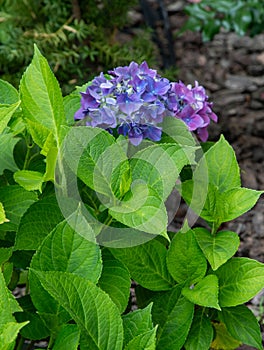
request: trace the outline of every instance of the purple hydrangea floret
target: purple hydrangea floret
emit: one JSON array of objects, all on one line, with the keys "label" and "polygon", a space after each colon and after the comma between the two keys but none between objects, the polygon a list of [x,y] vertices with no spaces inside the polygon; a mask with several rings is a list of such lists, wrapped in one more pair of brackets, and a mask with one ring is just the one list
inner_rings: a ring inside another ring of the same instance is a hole
[{"label": "purple hydrangea floret", "polygon": [[217,122],[217,116],[211,111],[212,103],[208,103],[208,98],[203,87],[196,82],[194,88],[190,85],[185,85],[181,82],[175,83],[159,76],[156,70],[150,69],[145,61],[139,65],[132,61],[129,66],[122,67],[118,67],[111,71],[109,71],[107,77],[102,73],[98,76],[90,83],[85,92],[81,92],[81,107],[75,114],[75,120],[85,120],[86,126],[100,127],[110,131],[116,128],[118,133],[127,136],[132,144],[137,145],[144,139],[147,138],[153,141],[159,141],[162,133],[162,122],[164,117],[169,116],[173,116],[184,121],[188,127],[190,131],[195,131],[201,140],[205,141],[208,136],[207,128],[211,120]]}]

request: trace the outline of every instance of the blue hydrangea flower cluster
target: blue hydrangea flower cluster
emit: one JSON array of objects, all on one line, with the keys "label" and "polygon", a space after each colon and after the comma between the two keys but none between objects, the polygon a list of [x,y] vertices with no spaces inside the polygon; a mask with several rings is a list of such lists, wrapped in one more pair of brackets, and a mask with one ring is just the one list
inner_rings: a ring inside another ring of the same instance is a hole
[{"label": "blue hydrangea flower cluster", "polygon": [[158,141],[161,139],[162,129],[161,124],[165,116],[172,116],[182,119],[187,125],[190,131],[195,131],[203,142],[208,138],[207,127],[211,120],[217,121],[217,116],[213,113],[211,108],[212,104],[208,102],[208,98],[203,87],[196,82],[194,88],[190,85],[186,86],[181,82],[177,83],[171,83],[168,79],[160,77],[155,70],[149,68],[146,61],[139,65],[132,61],[129,66],[115,68],[106,75],[102,73],[94,79],[88,86],[85,92],[81,92],[81,108],[75,113],[75,120],[85,120],[86,126],[100,127],[110,131],[116,128],[118,133],[127,136],[132,144],[137,145],[144,139],[147,138],[153,141]]}]

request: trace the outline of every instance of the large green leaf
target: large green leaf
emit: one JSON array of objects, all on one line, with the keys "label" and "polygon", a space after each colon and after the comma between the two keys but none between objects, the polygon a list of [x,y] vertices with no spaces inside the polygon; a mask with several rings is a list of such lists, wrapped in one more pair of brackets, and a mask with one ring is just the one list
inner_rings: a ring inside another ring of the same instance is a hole
[{"label": "large green leaf", "polygon": [[124,349],[125,350],[136,350],[134,349],[141,350],[155,350],[156,348],[156,336],[157,326],[151,330],[145,332],[139,335],[134,338],[128,343]]},{"label": "large green leaf", "polygon": [[20,88],[20,92],[23,110],[25,118],[46,128],[52,132],[58,145],[60,138],[60,127],[66,124],[66,120],[64,110],[62,94],[58,83],[48,64],[47,60],[43,57],[35,44],[33,60],[22,77]]},{"label": "large green leaf", "polygon": [[103,266],[102,273],[98,282],[98,286],[107,293],[118,307],[121,315],[127,307],[128,301],[130,294],[130,288],[131,284],[129,271],[121,261],[116,259],[108,250],[103,250]]},{"label": "large green leaf", "polygon": [[168,270],[175,280],[179,283],[188,281],[189,285],[193,284],[202,279],[205,275],[207,267],[207,262],[201,250],[196,241],[194,234],[192,230],[189,230],[185,232],[181,231],[176,234],[173,239],[171,243],[168,251],[167,262]]},{"label": "large green leaf", "polygon": [[166,262],[167,250],[165,246],[161,243],[156,240],[152,240],[148,242],[141,245],[127,248],[115,249],[110,249],[113,255],[123,263],[128,269],[130,273],[132,278],[145,288],[155,291],[166,290],[170,289],[175,283],[169,273],[166,266]]},{"label": "large green leaf", "polygon": [[243,342],[243,343],[254,347],[260,350],[263,350],[262,343],[262,338],[259,324],[256,318],[249,308],[244,305],[239,305],[235,307],[223,308],[221,313],[219,311],[219,316],[221,320],[226,326],[227,329],[231,336],[238,340]]},{"label": "large green leaf", "polygon": [[18,166],[15,162],[13,155],[13,151],[15,146],[19,140],[19,138],[15,138],[12,133],[8,133],[4,134],[0,134],[0,148],[1,149],[0,156],[0,175],[2,175],[4,170],[9,170],[13,171],[13,172],[18,170]]},{"label": "large green leaf", "polygon": [[219,281],[219,303],[221,307],[227,307],[234,306],[245,303],[256,295],[260,291],[264,288],[264,264],[252,259],[246,258],[232,258],[223,265],[216,270],[215,273],[218,277]]},{"label": "large green leaf", "polygon": [[123,319],[124,333],[124,346],[128,343],[133,339],[138,336],[145,333],[147,331],[151,331],[153,328],[151,312],[152,307],[152,303],[151,302],[148,306],[143,309],[139,309],[124,315],[122,318]]},{"label": "large green leaf", "polygon": [[42,285],[69,313],[81,329],[81,349],[98,350],[121,350],[123,342],[123,330],[122,321],[117,308],[108,295],[89,281],[79,276],[68,273],[55,271],[51,272],[38,272],[36,273]]},{"label": "large green leaf", "polygon": [[207,275],[201,280],[193,287],[189,288],[187,287],[183,288],[182,293],[185,297],[193,303],[201,306],[219,309],[220,311],[220,307],[218,303],[218,280],[216,276],[214,275]]},{"label": "large green leaf", "polygon": [[234,255],[238,248],[240,242],[239,237],[235,232],[229,231],[219,231],[216,235],[212,235],[207,229],[198,227],[193,229],[194,234],[197,241],[199,245],[205,256],[209,262],[213,270],[215,270],[222,265],[229,259]]},{"label": "large green leaf", "polygon": [[213,328],[209,319],[206,314],[204,307],[203,309],[200,309],[196,310],[193,319],[192,325],[186,341],[183,347],[187,350],[202,350],[209,349],[212,341],[214,332],[213,333]]},{"label": "large green leaf", "polygon": [[154,323],[159,324],[157,340],[157,350],[180,350],[185,342],[192,323],[194,308],[194,304],[181,295],[182,285],[176,285],[171,291],[160,293],[152,299],[154,301],[152,314]]},{"label": "large green leaf", "polygon": [[29,192],[17,185],[10,186],[0,187],[0,199],[4,206],[6,216],[10,222],[2,223],[1,230],[12,231],[17,231],[21,218],[27,210],[37,199],[37,195],[33,192]]},{"label": "large green leaf", "polygon": [[83,277],[95,283],[97,283],[101,273],[102,267],[101,254],[99,246],[95,243],[85,238],[78,234],[78,226],[74,227],[69,225],[66,220],[58,224],[54,229],[43,241],[37,252],[32,259],[31,266],[34,269],[40,271],[63,271],[72,273]]},{"label": "large green leaf", "polygon": [[21,220],[16,239],[15,250],[36,250],[45,238],[58,223],[64,219],[56,200],[56,196],[50,195],[52,196],[45,197],[32,205],[28,211],[25,214]]},{"label": "large green leaf", "polygon": [[20,102],[17,102],[11,105],[0,104],[0,134],[3,132],[7,125],[13,114],[19,106]]}]

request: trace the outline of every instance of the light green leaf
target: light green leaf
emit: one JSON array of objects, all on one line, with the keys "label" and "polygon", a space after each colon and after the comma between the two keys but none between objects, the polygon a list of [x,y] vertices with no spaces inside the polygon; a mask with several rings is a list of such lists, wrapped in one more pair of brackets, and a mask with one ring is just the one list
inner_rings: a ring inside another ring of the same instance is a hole
[{"label": "light green leaf", "polygon": [[28,322],[28,321],[22,323],[8,322],[4,324],[0,324],[0,338],[1,350],[9,350],[13,349],[15,344],[12,343],[14,343],[21,328],[25,326]]},{"label": "light green leaf", "polygon": [[194,234],[197,241],[199,245],[205,256],[209,262],[213,270],[216,270],[235,254],[238,248],[240,243],[239,236],[235,232],[229,231],[219,231],[216,235],[212,235],[207,229],[198,227],[193,229]]},{"label": "light green leaf", "polygon": [[145,332],[139,335],[134,338],[126,345],[125,350],[136,350],[134,349],[141,350],[155,350],[156,348],[156,335],[157,327],[159,326],[157,326],[151,330]]},{"label": "light green leaf", "polygon": [[201,280],[193,287],[191,288],[186,288],[188,287],[183,288],[182,293],[185,297],[193,303],[202,306],[206,307],[215,308],[219,310],[221,310],[218,302],[218,280],[216,276],[214,275],[207,275]]},{"label": "light green leaf", "polygon": [[220,209],[217,211],[221,212],[215,216],[220,216],[221,222],[225,222],[230,221],[238,217],[246,212],[252,208],[256,203],[260,196],[264,191],[258,191],[246,188],[235,188],[223,193],[222,193],[219,199],[220,203],[218,207],[220,207],[221,203],[227,203],[223,208],[223,213]]},{"label": "light green leaf", "polygon": [[[13,114],[16,110],[18,107],[20,103],[20,101],[11,105],[1,104],[0,105],[0,134],[2,134]],[[0,84],[1,86],[1,82]]]},{"label": "light green leaf", "polygon": [[79,109],[81,105],[80,102],[81,98],[81,94],[75,91],[70,94],[64,97],[63,99],[65,115],[66,115],[66,119],[69,126],[70,125],[74,124],[74,116],[75,112]]},{"label": "light green leaf", "polygon": [[56,200],[56,197],[52,195],[52,196],[45,197],[32,205],[22,218],[17,234],[15,248],[17,250],[36,250],[51,230],[60,222],[64,219]]},{"label": "light green leaf", "polygon": [[262,343],[262,338],[259,324],[256,318],[249,308],[244,305],[239,305],[235,307],[226,308],[222,308],[222,312],[219,312],[219,316],[221,320],[225,325],[227,329],[231,336],[245,344],[252,346],[260,350],[263,350]]},{"label": "light green leaf", "polygon": [[179,283],[188,281],[189,285],[197,282],[202,279],[205,275],[207,267],[207,262],[201,250],[196,241],[194,234],[192,230],[189,230],[185,232],[180,231],[175,235],[171,243],[168,251],[167,262],[168,270],[175,280]]},{"label": "light green leaf", "polygon": [[66,309],[81,329],[81,348],[92,350],[121,350],[123,342],[123,330],[122,321],[117,308],[108,295],[89,281],[79,276],[63,272],[54,271],[52,272],[35,272],[44,288]]},{"label": "light green leaf", "polygon": [[206,310],[204,309],[199,309],[195,311],[195,312],[191,328],[186,341],[183,347],[187,350],[202,350],[209,349],[214,335],[213,328],[209,319],[204,311]]},{"label": "light green leaf", "polygon": [[124,329],[124,345],[125,345],[131,341],[131,340],[147,331],[151,331],[153,328],[151,312],[152,307],[153,303],[150,303],[148,306],[143,309],[139,309],[129,313],[122,316]]},{"label": "light green leaf", "polygon": [[[222,134],[219,141],[214,144],[204,155],[199,162],[194,177],[196,181],[206,181],[217,188],[219,192],[227,191],[236,187],[240,187],[241,183],[240,178],[240,173],[239,166],[236,159],[235,153],[233,149],[225,139]],[[207,171],[208,175],[208,179],[204,176]]]},{"label": "light green leaf", "polygon": [[65,346],[67,343],[67,350],[77,350],[78,348],[79,341],[80,337],[80,330],[78,326],[74,324],[65,324],[61,329],[59,333],[56,338],[56,340],[52,349],[53,350],[61,350],[66,347]]},{"label": "light green leaf", "polygon": [[10,222],[9,221],[6,217],[4,208],[2,203],[0,201],[0,224],[2,224],[6,222]]},{"label": "light green leaf", "polygon": [[131,192],[127,193],[122,201],[118,206],[111,207],[109,211],[110,215],[120,222],[127,226],[150,234],[167,236],[166,232],[168,221],[166,208],[163,201],[154,190],[145,184],[139,181],[133,183]]},{"label": "light green leaf", "polygon": [[166,262],[167,250],[165,246],[161,243],[156,240],[152,240],[144,244],[127,248],[115,249],[110,249],[111,253],[125,265],[128,269],[130,273],[132,278],[145,288],[155,291],[165,290],[169,290],[175,283],[169,273],[166,266]]},{"label": "light green leaf", "polygon": [[26,119],[45,127],[53,133],[55,141],[58,145],[60,138],[60,127],[66,124],[66,120],[64,110],[62,94],[58,83],[48,64],[47,60],[42,55],[35,44],[34,51],[34,56],[32,62],[28,67],[22,78],[20,86],[20,92],[23,112]]},{"label": "light green leaf", "polygon": [[183,296],[181,295],[182,285],[176,285],[171,291],[160,293],[152,299],[154,302],[152,312],[154,324],[159,324],[157,340],[157,350],[180,350],[185,342],[191,326],[194,310],[194,304],[189,301]]},{"label": "light green leaf", "polygon": [[9,133],[5,134],[1,134],[0,137],[0,150],[1,148],[0,157],[0,175],[2,175],[4,170],[9,170],[13,172],[18,170],[18,166],[16,164],[14,160],[13,154],[13,150],[15,146],[19,140],[19,138],[17,138],[13,137],[13,134]]},{"label": "light green leaf", "polygon": [[163,135],[162,138],[162,142],[168,143],[171,142],[175,142],[180,145],[185,146],[196,146],[196,143],[194,138],[185,123],[181,120],[174,117],[166,117],[163,119],[162,126]]},{"label": "light green leaf", "polygon": [[215,337],[211,345],[211,349],[214,350],[228,350],[232,349],[233,350],[238,348],[241,344],[241,342],[233,338],[228,332],[224,324],[222,323],[213,323],[213,324],[215,331]]},{"label": "light green leaf", "polygon": [[37,122],[28,119],[27,122],[27,127],[33,140],[41,149],[41,154],[45,155],[46,157],[50,149],[55,147],[56,149],[56,144],[53,133],[46,127]]},{"label": "light green leaf", "polygon": [[146,184],[157,192],[160,197],[164,200],[169,196],[184,165],[194,162],[194,148],[182,148],[176,144],[156,144],[143,149],[133,155],[130,164],[131,164],[132,178],[133,181],[140,179],[141,181],[145,181]]},{"label": "light green leaf", "polygon": [[219,303],[221,307],[227,307],[234,306],[245,303],[252,298],[259,292],[264,288],[264,264],[252,259],[246,258],[232,258],[223,265],[217,270],[215,272],[218,278],[219,282]]},{"label": "light green leaf", "polygon": [[25,170],[20,170],[14,173],[14,180],[22,187],[29,191],[40,190],[38,191],[42,192],[43,176],[43,174],[39,172],[35,171]]},{"label": "light green leaf", "polygon": [[15,104],[19,99],[18,91],[9,83],[7,81],[3,80],[0,79],[0,103],[3,104]]},{"label": "light green leaf", "polygon": [[21,218],[27,210],[37,199],[37,195],[33,192],[29,192],[17,185],[12,185],[10,186],[0,187],[0,199],[4,206],[5,210],[6,216],[10,221],[2,224],[1,229],[7,231],[17,231]]},{"label": "light green leaf", "polygon": [[103,250],[103,266],[102,273],[98,282],[98,286],[110,296],[110,297],[117,306],[121,314],[126,310],[130,293],[130,288],[131,284],[129,271],[122,262],[114,258],[112,254],[107,250]]}]

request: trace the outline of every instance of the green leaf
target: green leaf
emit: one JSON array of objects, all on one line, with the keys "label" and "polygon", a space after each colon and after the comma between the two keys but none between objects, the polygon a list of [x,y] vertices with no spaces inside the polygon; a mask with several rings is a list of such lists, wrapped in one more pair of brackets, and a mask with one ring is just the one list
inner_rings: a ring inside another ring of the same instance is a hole
[{"label": "green leaf", "polygon": [[140,335],[152,330],[153,328],[151,312],[152,307],[153,303],[150,303],[148,306],[143,309],[139,309],[129,313],[122,316],[123,321],[124,333],[124,345],[128,344],[131,340]]},{"label": "green leaf", "polygon": [[176,285],[171,291],[160,293],[152,300],[154,301],[152,314],[154,323],[159,324],[157,340],[157,350],[180,350],[185,342],[192,323],[194,308],[194,304],[187,300],[181,293],[182,285]]},{"label": "green leaf", "polygon": [[[0,134],[2,134],[13,114],[16,110],[18,107],[20,103],[20,101],[10,105],[6,105],[0,104]],[[0,84],[1,86],[1,82]]]},{"label": "green leaf", "polygon": [[227,329],[231,336],[245,344],[252,346],[260,350],[263,350],[262,343],[262,338],[259,324],[256,318],[252,312],[244,305],[239,305],[235,307],[225,308],[222,309],[222,312],[219,312],[219,316],[221,320],[225,325]]},{"label": "green leaf", "polygon": [[74,114],[80,107],[81,94],[75,91],[70,94],[64,97],[63,99],[65,115],[66,115],[67,124],[70,125],[74,124]]},{"label": "green leaf", "polygon": [[29,321],[29,322],[20,332],[23,337],[31,340],[35,340],[44,339],[50,335],[50,332],[46,327],[38,313],[34,312],[31,312],[25,311],[23,312],[19,312],[15,314],[16,319],[18,322]]},{"label": "green leaf", "polygon": [[13,134],[9,133],[6,134],[1,134],[0,137],[0,150],[1,148],[0,157],[0,175],[2,175],[4,170],[9,170],[13,172],[18,170],[18,168],[14,160],[13,153],[14,148],[17,143],[20,139],[18,138],[13,137]]},{"label": "green leaf", "polygon": [[0,103],[3,104],[15,104],[19,99],[18,91],[9,83],[7,81],[3,80],[0,79]]},{"label": "green leaf", "polygon": [[98,286],[110,296],[110,297],[117,306],[121,314],[126,310],[130,293],[130,288],[131,284],[129,271],[122,262],[114,258],[112,254],[107,250],[103,250],[103,266],[102,273],[98,282]]},{"label": "green leaf", "polygon": [[132,191],[126,194],[123,200],[116,206],[111,207],[109,211],[110,215],[118,221],[129,227],[139,230],[146,233],[157,235],[162,235],[167,236],[166,232],[168,221],[166,208],[162,199],[158,196],[157,192],[140,181],[132,183]]},{"label": "green leaf", "polygon": [[15,248],[17,250],[36,250],[42,242],[44,238],[48,235],[55,226],[64,219],[56,200],[56,197],[52,195],[52,196],[45,197],[32,205],[22,218],[17,234]]},{"label": "green leaf", "polygon": [[9,221],[6,217],[4,208],[2,203],[0,201],[0,224],[2,224],[6,222],[10,222]]},{"label": "green leaf", "polygon": [[5,247],[0,247],[0,265],[5,262],[9,260],[8,259],[11,257],[13,251],[13,247],[3,248]]},{"label": "green leaf", "polygon": [[110,249],[111,253],[125,265],[128,269],[132,278],[145,288],[155,291],[166,290],[172,288],[174,282],[167,269],[166,264],[167,249],[164,245],[156,240],[152,240],[148,242],[141,245],[127,248],[115,249]]},{"label": "green leaf", "polygon": [[25,170],[20,170],[14,173],[14,180],[22,187],[29,191],[40,190],[38,191],[42,192],[43,176],[43,174],[39,172],[35,171]]},{"label": "green leaf", "polygon": [[172,190],[183,166],[189,164],[190,162],[194,162],[194,148],[182,148],[176,144],[156,144],[143,149],[136,153],[131,160],[132,181],[138,180],[145,181],[146,184],[157,192],[160,197],[164,200],[168,197]]},{"label": "green leaf", "polygon": [[78,326],[74,324],[65,324],[61,329],[59,333],[56,338],[56,340],[53,347],[52,346],[52,350],[60,350],[64,348],[67,343],[67,350],[77,350],[78,348],[79,341],[80,337],[80,330]]},{"label": "green leaf", "polygon": [[180,145],[185,146],[196,146],[196,143],[194,138],[186,125],[182,120],[172,117],[167,117],[163,119],[162,126],[163,135],[162,138],[162,142],[168,143],[171,142],[175,142]]},{"label": "green leaf", "polygon": [[240,243],[239,236],[235,232],[229,231],[219,231],[216,235],[212,235],[207,229],[198,227],[193,229],[194,234],[197,241],[199,245],[205,256],[209,262],[213,270],[216,270],[235,254],[238,248]]},{"label": "green leaf", "polygon": [[217,270],[215,272],[219,280],[219,303],[221,307],[227,307],[234,306],[245,303],[252,298],[259,292],[264,288],[264,264],[252,259],[246,258],[232,258],[223,265]]},{"label": "green leaf", "polygon": [[1,350],[9,350],[13,349],[15,344],[14,343],[21,328],[25,326],[28,322],[29,321],[21,323],[9,322],[8,322],[4,324],[0,324],[0,338]]},{"label": "green leaf", "polygon": [[137,336],[133,339],[126,345],[125,350],[136,350],[134,349],[141,350],[155,350],[156,348],[156,335],[157,327],[159,326],[157,326],[151,330],[145,332]]},{"label": "green leaf", "polygon": [[221,207],[221,203],[225,203],[222,210],[218,208],[219,213],[215,216],[220,216],[221,222],[225,222],[230,221],[240,216],[252,208],[256,203],[260,196],[264,191],[259,191],[253,190],[246,188],[235,188],[223,193],[222,193],[219,199],[219,207]]},{"label": "green leaf", "polygon": [[211,345],[211,349],[214,350],[225,350],[236,349],[242,344],[231,336],[228,332],[224,324],[222,323],[214,323],[215,333],[215,337]]},{"label": "green leaf", "polygon": [[183,347],[187,350],[202,350],[209,349],[214,335],[213,328],[210,321],[205,312],[205,309],[200,309],[196,310],[194,315],[192,325],[186,341]]},{"label": "green leaf", "polygon": [[20,86],[20,91],[23,111],[26,119],[45,127],[52,132],[58,145],[60,138],[60,127],[66,124],[66,120],[64,112],[63,100],[60,88],[58,83],[48,64],[47,60],[42,55],[35,44],[34,51],[34,56],[32,62],[28,67],[22,78]]},{"label": "green leaf", "polygon": [[6,216],[10,221],[2,224],[1,229],[7,231],[17,231],[21,218],[27,210],[37,199],[37,195],[33,192],[29,192],[17,185],[10,186],[0,187],[0,199],[4,206],[5,210]]},{"label": "green leaf", "polygon": [[179,283],[188,281],[189,285],[195,283],[202,279],[205,275],[207,267],[207,262],[201,250],[196,241],[194,234],[192,230],[189,230],[185,232],[179,231],[174,237],[171,243],[168,251],[167,262],[168,270],[175,280]]},{"label": "green leaf", "polygon": [[95,283],[97,283],[100,276],[102,267],[101,254],[99,246],[94,242],[89,241],[78,234],[78,230],[77,223],[75,227],[68,224],[67,219],[58,224],[48,236],[43,241],[37,252],[32,258],[31,267],[36,270],[41,271],[63,271],[72,273],[83,277]]},{"label": "green leaf", "polygon": [[123,330],[122,321],[117,308],[108,295],[89,281],[79,276],[63,272],[54,271],[52,272],[35,272],[44,288],[66,309],[81,329],[81,349],[98,350],[117,350],[122,349],[123,339]]},{"label": "green leaf", "polygon": [[219,310],[221,310],[219,305],[218,302],[218,280],[216,276],[214,275],[208,275],[198,282],[195,286],[191,288],[186,288],[188,287],[183,288],[182,293],[185,297],[193,303],[202,306],[206,307],[215,308]]},{"label": "green leaf", "polygon": [[14,297],[6,286],[4,278],[2,273],[0,270],[0,324],[4,324],[10,322],[15,322],[15,319],[13,315],[14,312],[18,312],[22,311],[22,310]]}]

